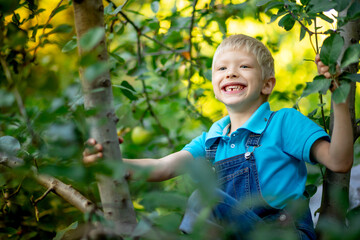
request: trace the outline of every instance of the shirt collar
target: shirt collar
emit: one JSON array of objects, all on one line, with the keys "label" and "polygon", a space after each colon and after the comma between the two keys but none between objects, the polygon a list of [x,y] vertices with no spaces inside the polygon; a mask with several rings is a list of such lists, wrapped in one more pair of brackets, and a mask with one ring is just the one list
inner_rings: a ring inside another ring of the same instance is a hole
[{"label": "shirt collar", "polygon": [[[272,112],[270,109],[270,106],[268,102],[266,102],[261,105],[247,121],[239,129],[235,130],[238,131],[241,129],[246,129],[251,132],[258,134],[261,134],[264,130],[266,126],[268,120]],[[226,116],[219,120],[212,125],[208,132],[205,142],[205,147],[210,147],[214,143],[218,137],[226,136],[230,125],[230,116]]]}]

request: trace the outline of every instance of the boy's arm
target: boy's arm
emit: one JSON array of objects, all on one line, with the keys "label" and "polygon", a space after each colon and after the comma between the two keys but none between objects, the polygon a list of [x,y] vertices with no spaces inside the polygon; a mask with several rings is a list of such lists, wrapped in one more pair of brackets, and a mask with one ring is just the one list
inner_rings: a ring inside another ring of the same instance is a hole
[{"label": "boy's arm", "polygon": [[[331,143],[328,142],[322,139],[317,140],[313,145],[311,149],[311,155],[315,160],[324,165],[329,169],[335,172],[346,172],[350,170],[353,163],[353,133],[350,114],[348,106],[348,100],[344,103],[340,103],[338,104],[333,102],[334,123],[332,135]],[[330,74],[328,72],[328,67],[323,64],[317,55],[315,62],[317,65],[319,73],[325,76],[325,77],[330,78]]]},{"label": "boy's arm", "polygon": [[[187,161],[193,160],[192,154],[187,151],[183,150],[158,159],[123,159],[124,162],[139,167],[150,168],[151,170],[150,174],[147,181],[157,182],[155,181],[164,181],[174,177],[180,174],[183,167]],[[95,139],[92,138],[87,141],[87,145],[91,147],[86,148],[83,153],[83,163],[87,164],[95,162],[104,156],[102,152],[103,149],[101,144],[97,143]],[[130,178],[133,173],[130,170]]]},{"label": "boy's arm", "polygon": [[[187,162],[193,160],[193,157],[190,152],[183,150],[182,151],[176,152],[159,159],[123,159],[124,162],[133,165],[140,167],[144,167],[152,169],[149,176],[148,175],[147,181],[152,182],[156,182],[168,180],[181,174],[184,166]],[[130,171],[130,176],[132,173]]]}]

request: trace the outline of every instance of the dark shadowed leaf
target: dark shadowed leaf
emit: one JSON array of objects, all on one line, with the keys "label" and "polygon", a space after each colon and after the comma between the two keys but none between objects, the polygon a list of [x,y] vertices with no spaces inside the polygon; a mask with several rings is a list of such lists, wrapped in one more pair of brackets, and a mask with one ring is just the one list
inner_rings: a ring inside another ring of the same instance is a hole
[{"label": "dark shadowed leaf", "polygon": [[287,31],[291,30],[293,27],[295,23],[295,21],[293,17],[289,14],[286,15],[282,18],[280,20],[278,24],[278,25],[282,27]]},{"label": "dark shadowed leaf", "polygon": [[338,79],[343,80],[349,80],[355,82],[360,82],[360,74],[359,74],[344,73],[338,77],[340,78]]},{"label": "dark shadowed leaf", "polygon": [[352,19],[356,18],[360,16],[360,2],[358,1],[354,1],[349,8],[347,12],[347,17],[351,18]]},{"label": "dark shadowed leaf", "polygon": [[130,84],[126,81],[122,81],[121,85],[112,85],[115,87],[119,87],[124,95],[129,99],[133,101],[133,100],[137,100],[139,98],[135,95],[137,94],[135,89],[133,88],[131,84]]},{"label": "dark shadowed leaf", "polygon": [[334,9],[339,12],[344,10],[351,3],[351,0],[335,0],[333,1],[337,3],[337,5]]}]

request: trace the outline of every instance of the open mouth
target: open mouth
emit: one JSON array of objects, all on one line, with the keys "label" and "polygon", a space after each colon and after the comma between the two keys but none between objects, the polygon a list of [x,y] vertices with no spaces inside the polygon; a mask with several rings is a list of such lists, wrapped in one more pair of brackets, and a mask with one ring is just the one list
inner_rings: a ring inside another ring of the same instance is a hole
[{"label": "open mouth", "polygon": [[228,92],[238,92],[244,89],[247,86],[240,84],[233,84],[231,85],[227,85],[222,88],[223,91]]}]

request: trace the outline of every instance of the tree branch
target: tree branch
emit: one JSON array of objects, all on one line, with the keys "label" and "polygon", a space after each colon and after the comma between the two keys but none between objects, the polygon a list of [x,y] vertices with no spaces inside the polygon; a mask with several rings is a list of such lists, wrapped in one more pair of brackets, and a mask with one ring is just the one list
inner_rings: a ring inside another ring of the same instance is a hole
[{"label": "tree branch", "polygon": [[[96,209],[96,205],[89,200],[71,186],[66,184],[55,178],[50,176],[36,173],[38,172],[34,168],[34,177],[37,182],[48,190],[51,189],[51,191],[59,196],[75,207],[79,210],[84,213],[89,212],[95,212],[102,215],[101,211]],[[24,162],[22,159],[15,157],[11,157],[4,154],[0,152],[0,165],[6,166],[8,168],[13,168],[18,167],[24,164]]]}]

